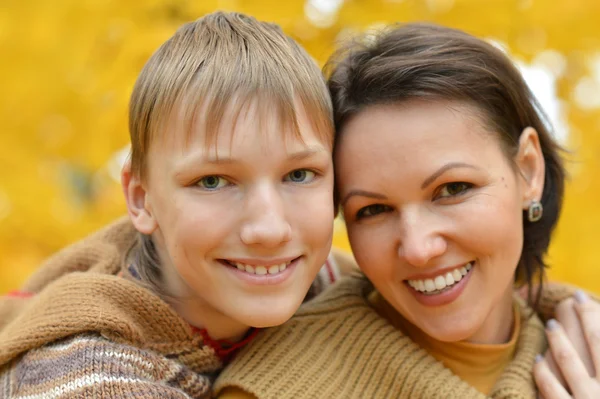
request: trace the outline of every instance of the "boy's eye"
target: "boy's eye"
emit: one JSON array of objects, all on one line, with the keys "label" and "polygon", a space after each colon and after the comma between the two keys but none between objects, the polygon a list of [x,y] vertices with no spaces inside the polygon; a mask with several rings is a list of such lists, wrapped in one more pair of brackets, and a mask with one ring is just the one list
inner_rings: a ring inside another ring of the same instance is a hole
[{"label": "boy's eye", "polygon": [[443,185],[437,196],[439,198],[444,198],[453,197],[462,194],[474,186],[470,183],[462,182],[454,182]]},{"label": "boy's eye", "polygon": [[309,170],[305,169],[297,169],[287,174],[284,180],[286,181],[290,181],[296,183],[307,183],[313,180],[315,176],[315,173]]},{"label": "boy's eye", "polygon": [[374,204],[362,208],[357,212],[356,217],[358,219],[374,216],[382,213],[387,212],[391,209],[389,206],[381,204]]},{"label": "boy's eye", "polygon": [[214,175],[209,175],[211,176],[206,176],[199,180],[196,184],[202,188],[208,190],[216,190],[222,188],[230,183],[224,178],[220,176]]}]

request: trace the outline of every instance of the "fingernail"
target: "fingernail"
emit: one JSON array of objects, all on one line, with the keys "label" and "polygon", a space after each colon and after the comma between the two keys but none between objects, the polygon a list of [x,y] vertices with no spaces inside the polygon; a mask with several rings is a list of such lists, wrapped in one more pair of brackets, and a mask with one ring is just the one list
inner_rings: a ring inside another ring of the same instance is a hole
[{"label": "fingernail", "polygon": [[546,328],[550,331],[553,331],[557,329],[558,327],[558,322],[554,319],[549,319],[546,324]]},{"label": "fingernail", "polygon": [[588,300],[588,296],[584,291],[580,290],[576,290],[573,295],[573,296],[577,303],[582,304]]},{"label": "fingernail", "polygon": [[538,363],[543,360],[543,356],[541,354],[537,354],[539,355],[536,355],[535,359],[535,363]]}]

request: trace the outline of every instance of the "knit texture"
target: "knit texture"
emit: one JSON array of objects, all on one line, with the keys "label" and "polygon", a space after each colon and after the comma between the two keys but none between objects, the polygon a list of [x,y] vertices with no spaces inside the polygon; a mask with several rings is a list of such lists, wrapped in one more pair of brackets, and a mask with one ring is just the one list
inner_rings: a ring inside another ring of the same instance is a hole
[{"label": "knit texture", "polygon": [[[173,359],[155,352],[140,349],[133,346],[114,343],[98,335],[83,334],[53,343],[27,352],[10,367],[0,374],[0,398],[178,398],[210,398],[211,377],[210,373],[199,373],[184,365],[177,358]],[[205,353],[205,358],[214,358],[213,354]]]},{"label": "knit texture", "polygon": [[[220,375],[215,385],[216,392],[226,386],[237,386],[261,399],[282,398],[392,398],[429,399],[433,398],[480,399],[486,397],[455,375],[382,317],[368,304],[367,295],[374,288],[362,274],[343,279],[313,301],[304,305],[290,321],[280,327],[264,330],[253,343],[242,350],[235,359]],[[532,376],[532,369],[536,355],[545,351],[547,347],[542,321],[521,302],[521,329],[514,358],[496,384],[489,397],[494,398],[536,398],[536,391]],[[551,290],[546,290],[542,299],[542,317],[552,318],[555,305],[561,300],[572,294],[572,288],[554,285]]]}]

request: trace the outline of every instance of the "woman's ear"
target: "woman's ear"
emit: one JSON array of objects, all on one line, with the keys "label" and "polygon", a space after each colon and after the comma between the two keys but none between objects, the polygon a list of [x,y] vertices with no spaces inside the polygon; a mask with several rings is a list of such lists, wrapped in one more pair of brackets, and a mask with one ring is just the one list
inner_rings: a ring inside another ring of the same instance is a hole
[{"label": "woman's ear", "polygon": [[140,233],[148,235],[152,234],[158,226],[154,217],[149,196],[140,178],[132,174],[131,166],[131,162],[128,160],[123,167],[121,174],[121,183],[125,198],[129,216],[134,226]]},{"label": "woman's ear", "polygon": [[522,179],[521,183],[522,187],[523,209],[527,209],[532,201],[541,201],[544,186],[545,172],[545,163],[539,140],[537,131],[533,127],[528,127],[523,130],[519,139],[519,147],[518,152],[515,158],[516,165],[518,168]]}]

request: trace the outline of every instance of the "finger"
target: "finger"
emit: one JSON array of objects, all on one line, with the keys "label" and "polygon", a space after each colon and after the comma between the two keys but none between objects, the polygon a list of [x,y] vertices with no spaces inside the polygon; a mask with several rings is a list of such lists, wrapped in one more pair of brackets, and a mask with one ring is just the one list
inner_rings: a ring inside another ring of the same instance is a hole
[{"label": "finger", "polygon": [[565,379],[556,362],[552,354],[551,350],[548,350],[545,355],[544,358],[547,363],[548,367],[550,370],[556,377],[559,383],[563,386],[567,388],[568,386]]},{"label": "finger", "polygon": [[560,303],[556,309],[556,318],[565,331],[566,334],[585,366],[590,376],[596,375],[592,357],[584,331],[583,324],[579,316],[575,306],[576,302],[574,298],[568,298]]},{"label": "finger", "polygon": [[[575,397],[579,396],[583,397],[586,392],[580,392],[585,383],[589,381],[590,377],[588,372],[559,323],[555,319],[548,320],[546,331],[550,348],[553,356],[572,393]],[[545,392],[544,395],[549,396]]]},{"label": "finger", "polygon": [[583,331],[586,339],[587,347],[591,355],[594,371],[590,374],[597,377],[596,370],[600,370],[600,304],[592,300],[582,291],[577,291],[574,296],[576,300],[575,308],[583,327]]},{"label": "finger", "polygon": [[556,377],[549,368],[546,361],[539,355],[537,356],[533,371],[534,379],[540,393],[540,397],[547,399],[571,399],[571,397],[563,386],[559,382]]}]

